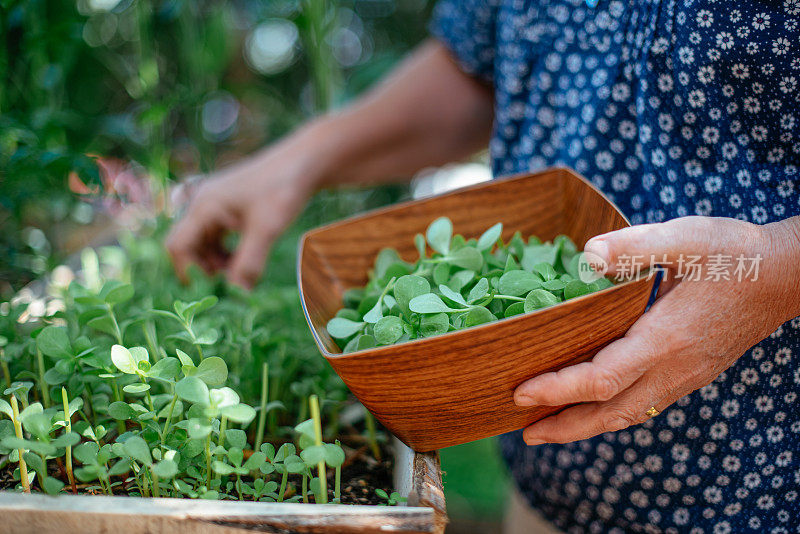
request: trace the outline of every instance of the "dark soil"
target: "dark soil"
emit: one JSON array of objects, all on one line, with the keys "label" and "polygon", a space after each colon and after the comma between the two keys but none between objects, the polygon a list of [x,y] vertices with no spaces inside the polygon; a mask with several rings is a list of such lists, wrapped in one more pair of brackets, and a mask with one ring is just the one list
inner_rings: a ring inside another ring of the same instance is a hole
[{"label": "dark soil", "polygon": [[[347,458],[342,468],[341,481],[341,500],[343,504],[379,504],[384,501],[375,494],[375,489],[382,489],[391,494],[393,487],[393,456],[384,448],[381,452],[381,460],[377,461],[372,455],[368,446],[364,445],[355,450],[345,446]],[[328,488],[334,488],[334,476],[331,472],[328,477]],[[332,489],[329,493],[329,500],[333,499]]]},{"label": "dark soil", "polygon": [[0,471],[0,490],[4,490],[13,489],[16,483],[13,479],[13,472],[16,466],[6,464]]}]

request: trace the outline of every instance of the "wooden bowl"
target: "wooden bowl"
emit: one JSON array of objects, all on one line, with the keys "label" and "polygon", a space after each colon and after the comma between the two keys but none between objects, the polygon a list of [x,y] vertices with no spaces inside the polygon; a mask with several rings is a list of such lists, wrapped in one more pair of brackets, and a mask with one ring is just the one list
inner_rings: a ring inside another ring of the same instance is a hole
[{"label": "wooden bowl", "polygon": [[447,215],[453,222],[455,232],[474,238],[499,221],[503,223],[503,239],[508,239],[517,231],[551,241],[558,234],[567,234],[580,249],[592,236],[629,226],[629,222],[612,203],[583,178],[566,168],[553,168],[543,172],[501,179],[437,196],[373,211],[307,232],[302,239],[298,260],[298,281],[304,312],[319,349],[357,398],[398,438],[417,451],[427,451],[516,430],[558,411],[564,407],[517,407],[513,401],[513,390],[526,379],[592,358],[603,347],[623,335],[645,310],[654,282],[643,277],[538,311],[439,336],[343,355],[326,330],[327,323],[341,307],[344,290],[364,285],[377,253],[384,247],[395,247],[404,260],[412,262],[419,258],[412,239],[438,217]]}]

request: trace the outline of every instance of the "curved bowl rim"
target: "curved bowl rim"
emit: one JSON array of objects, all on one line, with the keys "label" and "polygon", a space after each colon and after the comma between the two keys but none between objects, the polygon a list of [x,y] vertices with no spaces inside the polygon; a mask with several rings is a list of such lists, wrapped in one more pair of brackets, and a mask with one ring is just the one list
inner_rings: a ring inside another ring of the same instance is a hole
[{"label": "curved bowl rim", "polygon": [[326,359],[333,360],[357,357],[369,354],[390,352],[398,347],[424,343],[433,339],[452,338],[459,336],[466,336],[494,327],[499,323],[510,324],[523,321],[532,316],[551,311],[568,302],[590,299],[619,289],[651,277],[649,269],[640,271],[634,278],[596,292],[577,297],[552,306],[464,329],[425,338],[410,340],[397,344],[374,347],[345,354],[330,352],[324,345],[313,325],[306,303],[302,280],[302,258],[307,239],[316,232],[334,229],[338,226],[351,223],[389,211],[405,208],[418,202],[457,194],[485,187],[503,181],[534,179],[541,174],[557,171],[566,171],[581,181],[592,190],[598,194],[621,216],[628,226],[632,226],[630,221],[620,209],[601,191],[577,172],[564,166],[553,166],[533,172],[520,173],[499,177],[492,180],[459,188],[437,195],[397,203],[364,212],[306,231],[301,238],[297,253],[296,274],[301,304],[306,321],[319,351]]}]

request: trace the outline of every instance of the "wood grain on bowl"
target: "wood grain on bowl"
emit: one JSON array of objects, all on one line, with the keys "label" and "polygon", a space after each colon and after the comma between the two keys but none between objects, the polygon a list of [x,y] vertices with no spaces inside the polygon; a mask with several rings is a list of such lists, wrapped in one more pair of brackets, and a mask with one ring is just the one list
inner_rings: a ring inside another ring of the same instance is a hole
[{"label": "wood grain on bowl", "polygon": [[642,278],[525,315],[435,337],[343,355],[326,331],[325,324],[339,310],[344,290],[363,285],[380,249],[393,246],[408,262],[417,259],[413,235],[423,233],[432,220],[445,215],[453,221],[455,231],[467,237],[478,237],[487,227],[502,221],[506,240],[517,231],[551,241],[558,234],[567,234],[581,249],[590,237],[630,225],[617,208],[580,176],[567,169],[559,168],[538,173],[498,180],[427,199],[402,204],[361,215],[308,232],[302,241],[298,262],[298,278],[304,310],[319,349],[361,402],[391,431],[415,450],[427,451],[519,429],[564,407],[519,408],[513,402],[513,389],[527,378],[591,358],[598,350],[625,333],[644,311],[654,281]]}]

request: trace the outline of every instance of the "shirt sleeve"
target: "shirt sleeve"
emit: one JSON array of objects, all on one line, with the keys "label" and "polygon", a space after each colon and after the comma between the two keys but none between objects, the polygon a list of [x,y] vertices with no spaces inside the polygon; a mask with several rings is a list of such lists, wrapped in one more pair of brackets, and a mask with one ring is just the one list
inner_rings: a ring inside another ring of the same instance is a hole
[{"label": "shirt sleeve", "polygon": [[496,40],[496,21],[498,0],[440,0],[435,7],[430,28],[432,35],[446,46],[455,57],[463,71],[488,83],[493,83]]}]

